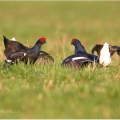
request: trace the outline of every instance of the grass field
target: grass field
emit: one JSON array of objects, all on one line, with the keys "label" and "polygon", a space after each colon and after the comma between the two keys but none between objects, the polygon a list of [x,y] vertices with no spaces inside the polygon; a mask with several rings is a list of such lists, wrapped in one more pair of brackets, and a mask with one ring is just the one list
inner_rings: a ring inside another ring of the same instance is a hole
[{"label": "grass field", "polygon": [[[112,62],[108,68],[103,68],[99,66],[89,66],[85,68],[78,70],[74,70],[66,68],[62,68],[60,65],[64,58],[74,53],[74,48],[71,44],[71,40],[74,36],[79,39],[85,47],[88,52],[90,53],[93,46],[98,43],[102,44],[107,41],[109,44],[116,45],[120,46],[120,19],[119,14],[120,6],[120,2],[59,2],[56,1],[52,2],[42,2],[0,2],[0,68],[1,66],[0,75],[0,118],[70,118],[120,118],[120,57],[115,54],[112,58]],[[14,37],[25,45],[28,46],[33,46],[38,39],[44,35],[47,39],[47,44],[42,46],[42,50],[43,50],[49,53],[53,56],[55,60],[54,64],[45,66],[43,65],[34,65],[32,66],[21,63],[17,65],[12,66],[6,69],[2,70],[2,68],[4,57],[3,52],[4,48],[3,41],[3,34],[8,38]]]}]

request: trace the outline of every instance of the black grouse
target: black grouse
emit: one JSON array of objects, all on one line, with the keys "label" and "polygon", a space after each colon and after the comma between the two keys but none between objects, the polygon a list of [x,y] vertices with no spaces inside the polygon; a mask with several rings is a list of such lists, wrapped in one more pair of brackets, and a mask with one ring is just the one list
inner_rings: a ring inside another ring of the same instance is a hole
[{"label": "black grouse", "polygon": [[[29,48],[25,46],[19,42],[10,40],[8,39],[4,36],[3,35],[4,40],[4,44],[5,48],[4,52],[5,58],[7,58],[8,58],[11,56],[9,55],[17,52],[25,52],[30,50],[32,48]],[[54,62],[54,61],[53,57],[49,55],[49,54],[45,52],[40,50],[39,52],[39,56],[37,60],[36,61],[37,64],[43,63],[44,64]],[[6,59],[4,61],[4,63],[3,67],[5,67],[9,64],[13,64],[13,63]],[[16,61],[17,62],[15,59],[14,63]],[[19,54],[20,55],[23,53]]]},{"label": "black grouse", "polygon": [[71,42],[71,44],[75,46],[75,54],[72,55],[63,60],[62,64],[60,65],[65,66],[67,66],[75,68],[81,68],[83,66],[87,65],[88,63],[97,62],[98,64],[98,56],[97,56],[87,53],[84,47],[78,39],[74,38],[73,38]]},{"label": "black grouse", "polygon": [[93,61],[99,62],[98,61],[98,56],[87,53],[84,47],[78,39],[74,38],[73,37],[71,44],[75,46],[75,54],[85,54],[85,55],[89,57],[87,58],[89,58]]},{"label": "black grouse", "polygon": [[[109,45],[110,58],[112,55],[113,57],[113,55],[116,51],[119,56],[120,56],[120,47],[119,46],[115,46]],[[99,56],[100,56],[100,52],[103,47],[104,46],[100,44],[96,44],[92,49],[91,51],[94,56],[94,52],[96,51],[98,55]]]},{"label": "black grouse", "polygon": [[46,43],[46,38],[42,37],[44,38],[41,38],[38,40],[37,41],[33,47],[28,50],[24,51],[20,51],[14,52],[7,54],[6,59],[7,62],[11,64],[17,63],[19,61],[25,62],[27,65],[28,61],[29,61],[29,62],[34,64],[37,59],[38,59],[41,46],[45,43]]}]

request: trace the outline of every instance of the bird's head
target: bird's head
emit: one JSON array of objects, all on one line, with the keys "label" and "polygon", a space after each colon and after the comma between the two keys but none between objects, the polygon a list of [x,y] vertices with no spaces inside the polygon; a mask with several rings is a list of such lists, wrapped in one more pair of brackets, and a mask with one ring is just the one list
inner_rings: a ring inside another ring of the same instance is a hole
[{"label": "bird's head", "polygon": [[46,38],[44,37],[42,37],[39,39],[42,44],[46,43]]},{"label": "bird's head", "polygon": [[46,38],[44,37],[42,37],[38,40],[39,44],[43,44],[46,43]]},{"label": "bird's head", "polygon": [[81,43],[78,39],[74,38],[72,38],[71,43],[72,45],[76,46],[77,44],[81,44]]},{"label": "bird's head", "polygon": [[84,47],[81,43],[80,40],[76,39],[77,38],[72,38],[71,43],[71,44],[75,46],[75,53],[80,53],[83,52],[81,53],[86,53],[86,51]]}]

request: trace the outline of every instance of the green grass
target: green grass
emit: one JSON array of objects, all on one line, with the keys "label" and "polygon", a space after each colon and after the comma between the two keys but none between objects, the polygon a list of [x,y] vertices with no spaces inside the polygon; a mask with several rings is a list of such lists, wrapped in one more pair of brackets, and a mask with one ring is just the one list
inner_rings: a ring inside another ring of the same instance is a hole
[{"label": "green grass", "polygon": [[[120,45],[120,18],[119,16],[120,2],[0,2],[0,43],[2,44],[0,47],[0,102],[0,118],[70,118],[120,118],[120,73],[119,75],[120,67],[120,57],[115,54],[112,59],[112,62],[108,68],[103,68],[99,66],[89,66],[85,68],[79,70],[75,70],[66,68],[62,68],[60,65],[63,59],[69,55],[74,54],[74,47],[70,43],[73,36],[81,40],[82,44],[85,46],[86,50],[90,53],[91,49],[94,45],[98,43],[102,44],[105,42],[115,45]],[[55,60],[54,64],[45,66],[43,65],[35,65],[31,66],[20,63],[17,65],[12,66],[6,69],[2,69],[3,62],[4,58],[3,53],[4,47],[2,34],[9,38],[15,37],[19,41],[28,46],[33,46],[36,41],[40,37],[45,36],[47,39],[47,44],[42,46],[42,50],[43,50],[49,53],[53,56]]]}]

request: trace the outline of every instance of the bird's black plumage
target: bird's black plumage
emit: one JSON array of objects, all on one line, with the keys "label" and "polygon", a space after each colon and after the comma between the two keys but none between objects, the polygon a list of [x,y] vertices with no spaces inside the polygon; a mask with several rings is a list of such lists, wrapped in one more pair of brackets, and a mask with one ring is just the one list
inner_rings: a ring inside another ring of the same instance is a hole
[{"label": "bird's black plumage", "polygon": [[[43,64],[54,62],[54,60],[52,56],[51,56],[47,53],[43,51],[39,50],[39,53],[36,61],[34,57],[36,53],[35,50],[36,52],[37,48],[35,45],[33,48],[29,48],[25,46],[19,42],[10,40],[8,39],[4,36],[3,35],[4,40],[4,44],[5,48],[4,53],[6,60],[5,58],[3,67],[5,67],[9,64],[12,64],[18,62],[18,59],[20,59],[20,61],[24,61],[26,64],[28,60],[27,59],[32,56],[33,56],[31,60],[34,64],[35,61],[37,64],[41,63],[45,63]],[[39,40],[35,43],[37,44],[37,42],[41,42]],[[34,60],[32,60],[33,58]],[[12,59],[12,63],[11,61]]]},{"label": "bird's black plumage", "polygon": [[31,48],[29,48],[25,46],[19,42],[10,40],[4,36],[3,35],[4,41],[4,47],[5,45],[4,55],[7,56],[10,54],[13,54],[11,53],[22,51],[20,52],[25,51],[26,51],[30,49]]},{"label": "bird's black plumage", "polygon": [[37,64],[41,64],[41,63],[45,65],[46,64],[53,63],[54,61],[53,57],[51,55],[44,51],[40,51],[39,54],[39,56],[35,63]]},{"label": "bird's black plumage", "polygon": [[74,67],[77,68],[75,67],[79,68],[88,64],[89,63],[91,63],[95,61],[96,62],[98,62],[98,56],[93,55],[86,52],[85,48],[78,39],[74,38],[73,38],[71,42],[71,44],[75,46],[75,54],[72,55],[67,57],[68,58],[64,59],[61,65],[64,66]]},{"label": "bird's black plumage", "polygon": [[[109,47],[110,57],[114,55],[114,54],[116,51],[119,56],[120,56],[120,47],[119,46],[115,46],[109,45]],[[94,56],[94,52],[96,51],[98,55],[99,56],[100,56],[100,52],[103,46],[104,45],[98,44],[96,44],[92,49],[91,51]]]},{"label": "bird's black plumage", "polygon": [[73,40],[72,38],[71,44],[75,46],[75,54],[84,54],[93,61],[97,61],[96,62],[98,61],[98,56],[87,53],[85,48],[78,39],[74,38]]},{"label": "bird's black plumage", "polygon": [[88,63],[92,63],[93,61],[90,59],[84,54],[74,54],[69,56],[65,59],[64,59],[61,65],[63,66],[67,66],[73,68],[80,68],[87,65]]},{"label": "bird's black plumage", "polygon": [[87,53],[84,47],[78,39],[74,38],[73,38],[71,42],[71,44],[75,46],[75,51],[76,55],[77,53],[81,53],[86,54]]},{"label": "bird's black plumage", "polygon": [[27,65],[28,59],[30,63],[33,63],[38,59],[39,55],[40,49],[43,43],[44,44],[46,42],[46,38],[45,40],[40,39],[38,40],[37,41],[33,47],[28,50],[24,51],[22,51],[14,52],[10,54],[7,56],[6,55],[6,60],[12,63],[16,62],[18,60],[26,63]]}]

